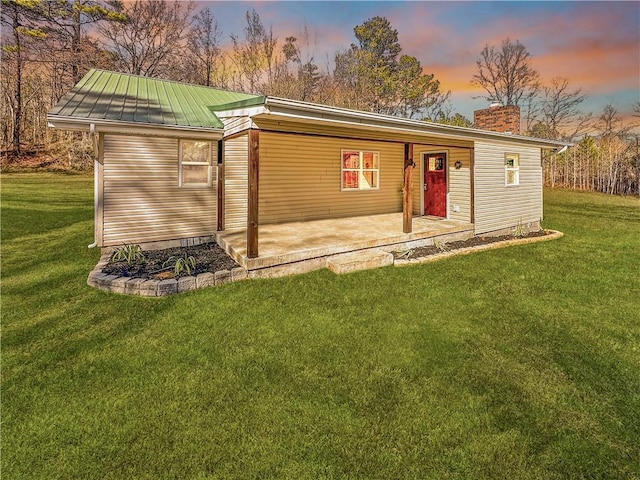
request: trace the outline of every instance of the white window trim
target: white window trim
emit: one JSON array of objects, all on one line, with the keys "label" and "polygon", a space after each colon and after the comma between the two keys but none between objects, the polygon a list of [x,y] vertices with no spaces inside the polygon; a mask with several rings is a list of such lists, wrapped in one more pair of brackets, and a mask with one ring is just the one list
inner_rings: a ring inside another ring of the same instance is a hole
[{"label": "white window trim", "polygon": [[[213,169],[212,165],[213,159],[213,141],[197,139],[185,139],[179,139],[179,188],[208,188],[212,186],[213,178]],[[183,161],[183,142],[194,142],[196,141],[200,142],[205,141],[209,143],[209,162],[199,162]],[[207,166],[207,183],[191,183],[183,184],[183,165],[192,165]]]},{"label": "white window trim", "polygon": [[[359,192],[376,190],[380,190],[380,169],[381,157],[379,151],[370,150],[348,149],[341,149],[340,163],[341,167],[340,180],[341,192]],[[344,187],[344,171],[353,171],[362,174],[365,172],[377,172],[377,186],[362,188],[362,184],[359,179],[358,188]],[[359,168],[356,169],[344,168],[344,152],[358,152],[359,156]],[[365,152],[377,155],[378,163],[378,168],[368,168],[370,169],[363,168],[363,156]]]},{"label": "white window trim", "polygon": [[[504,161],[505,163],[505,187],[516,187],[520,185],[519,181],[520,161],[520,155],[516,153],[505,153]],[[508,159],[510,156],[514,156],[517,162],[517,167],[508,167]],[[508,180],[509,176],[509,172],[515,172],[515,183],[509,183]]]}]

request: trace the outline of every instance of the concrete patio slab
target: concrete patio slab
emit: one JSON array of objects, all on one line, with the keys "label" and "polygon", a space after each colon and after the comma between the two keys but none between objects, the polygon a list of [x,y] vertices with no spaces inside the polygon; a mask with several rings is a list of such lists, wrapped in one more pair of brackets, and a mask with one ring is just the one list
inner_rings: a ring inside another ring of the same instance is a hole
[{"label": "concrete patio slab", "polygon": [[[264,270],[276,267],[280,270],[289,264],[295,273],[309,270],[301,264],[309,264],[310,260],[366,249],[379,248],[386,250],[403,246],[416,246],[442,236],[450,236],[455,234],[457,240],[472,237],[475,229],[472,223],[458,221],[435,217],[413,217],[413,233],[406,234],[402,232],[402,213],[387,214],[289,223],[259,226],[259,256],[255,258],[246,258],[246,230],[218,232],[217,241],[238,263],[249,271]],[[316,266],[319,262],[313,262],[315,268],[323,268]]]}]

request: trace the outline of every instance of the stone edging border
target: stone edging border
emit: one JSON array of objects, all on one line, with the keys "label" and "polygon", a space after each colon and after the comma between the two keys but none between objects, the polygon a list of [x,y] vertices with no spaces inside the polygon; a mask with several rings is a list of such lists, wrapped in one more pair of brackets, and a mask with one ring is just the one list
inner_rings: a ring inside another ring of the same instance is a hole
[{"label": "stone edging border", "polygon": [[[218,271],[214,273],[208,272],[193,276],[165,280],[124,277],[103,273],[102,268],[108,264],[110,254],[104,254],[89,275],[87,279],[87,285],[103,290],[121,294],[159,297],[242,280],[249,278],[247,270],[240,266],[230,270]],[[406,266],[436,261],[459,255],[465,255],[479,251],[490,250],[515,245],[548,241],[563,237],[563,233],[555,230],[549,230],[549,234],[544,236],[507,240],[484,245],[463,248],[414,259],[394,259],[393,266]]]},{"label": "stone edging border", "polygon": [[158,297],[179,293],[246,279],[248,278],[247,270],[241,266],[230,270],[218,271],[214,273],[208,272],[193,276],[189,276],[176,279],[168,279],[164,280],[129,277],[120,277],[116,275],[109,275],[102,272],[102,268],[108,264],[110,254],[104,254],[89,275],[87,281],[87,285],[103,290],[122,294]]},{"label": "stone edging border", "polygon": [[418,264],[436,261],[460,255],[465,255],[480,251],[490,250],[515,245],[542,242],[557,239],[562,237],[564,233],[554,230],[547,230],[551,233],[543,236],[518,239],[505,240],[488,244],[463,248],[430,255],[426,257],[413,259],[394,259],[394,266],[405,266]]}]

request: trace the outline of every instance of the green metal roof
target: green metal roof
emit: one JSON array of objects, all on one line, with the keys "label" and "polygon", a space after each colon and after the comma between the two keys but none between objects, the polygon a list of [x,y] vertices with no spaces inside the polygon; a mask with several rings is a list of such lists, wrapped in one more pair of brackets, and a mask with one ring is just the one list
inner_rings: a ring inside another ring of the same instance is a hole
[{"label": "green metal roof", "polygon": [[208,87],[100,70],[92,69],[83,78],[49,113],[50,115],[80,119],[117,121],[146,124],[187,127],[223,128],[223,124],[213,111],[225,109],[229,106],[247,106],[263,104],[266,97],[215,89]]},{"label": "green metal roof", "polygon": [[267,96],[254,96],[251,98],[235,101],[229,103],[217,105],[210,106],[209,109],[214,112],[219,111],[238,109],[260,105],[264,105]]}]

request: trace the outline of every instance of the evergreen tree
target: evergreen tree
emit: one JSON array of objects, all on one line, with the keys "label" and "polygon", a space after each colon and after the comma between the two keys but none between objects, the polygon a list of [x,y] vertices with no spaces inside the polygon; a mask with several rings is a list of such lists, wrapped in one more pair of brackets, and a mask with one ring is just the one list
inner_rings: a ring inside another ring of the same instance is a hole
[{"label": "evergreen tree", "polygon": [[352,44],[349,50],[336,54],[335,61],[334,79],[342,92],[342,103],[349,107],[392,115],[412,117],[442,104],[446,98],[440,90],[440,84],[432,74],[424,74],[423,69],[418,59],[412,56],[400,55],[402,49],[399,42],[397,30],[393,29],[388,19],[381,17],[374,17],[355,27],[354,32],[359,45]]}]

